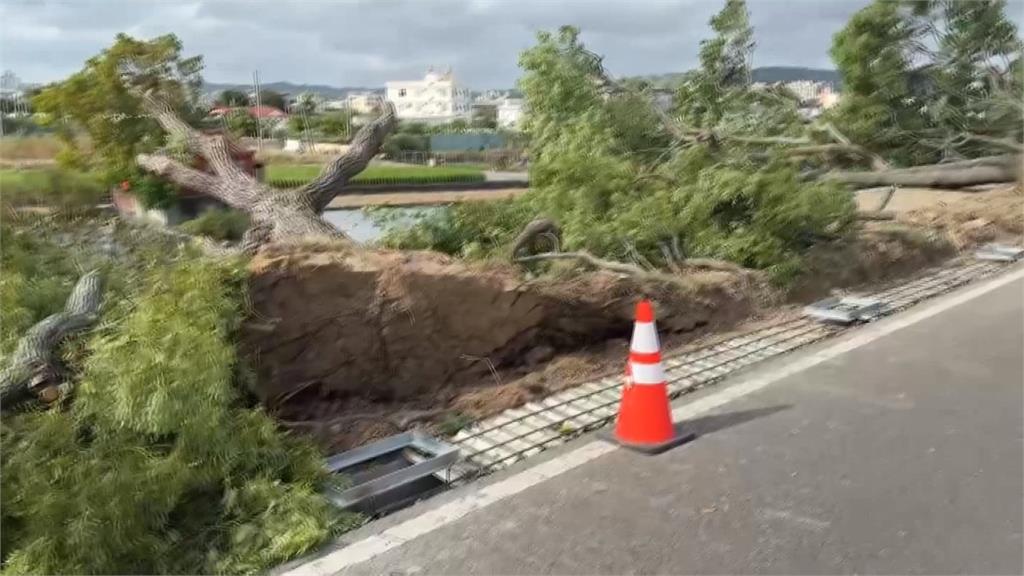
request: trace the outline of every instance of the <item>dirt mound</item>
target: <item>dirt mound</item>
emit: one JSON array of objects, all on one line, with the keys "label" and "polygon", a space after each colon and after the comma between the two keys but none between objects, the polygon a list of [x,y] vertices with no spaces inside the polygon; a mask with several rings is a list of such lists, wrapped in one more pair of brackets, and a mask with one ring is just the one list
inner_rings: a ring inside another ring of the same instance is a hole
[{"label": "dirt mound", "polygon": [[1019,244],[1024,233],[1024,194],[1019,186],[1001,186],[981,192],[961,192],[959,197],[947,197],[929,204],[921,204],[897,215],[897,222],[945,233],[954,247],[961,251],[989,241],[1004,241]]},{"label": "dirt mound", "polygon": [[249,286],[253,317],[243,330],[243,341],[258,370],[259,394],[272,405],[294,394],[315,390],[319,397],[349,398],[354,396],[376,402],[401,402],[428,396],[496,375],[499,370],[542,363],[561,351],[628,336],[636,297],[643,293],[655,301],[662,330],[668,333],[686,331],[713,323],[724,326],[749,315],[756,304],[754,295],[764,293],[747,276],[718,272],[695,273],[687,277],[685,285],[649,283],[605,272],[584,273],[567,279],[524,280],[518,271],[502,265],[476,266],[427,252],[346,251],[327,246],[274,247],[253,258]]},{"label": "dirt mound", "polygon": [[[894,194],[885,211],[894,215],[894,220],[864,222],[854,241],[818,246],[808,256],[809,273],[790,293],[791,300],[804,301],[819,297],[836,288],[856,288],[903,276],[930,266],[987,242],[998,240],[1020,245],[1024,226],[1024,198],[1018,186],[998,185],[975,191],[961,191],[918,189],[901,189]],[[858,194],[858,203],[867,210],[874,210],[883,195],[883,191],[873,191],[868,195]]]}]

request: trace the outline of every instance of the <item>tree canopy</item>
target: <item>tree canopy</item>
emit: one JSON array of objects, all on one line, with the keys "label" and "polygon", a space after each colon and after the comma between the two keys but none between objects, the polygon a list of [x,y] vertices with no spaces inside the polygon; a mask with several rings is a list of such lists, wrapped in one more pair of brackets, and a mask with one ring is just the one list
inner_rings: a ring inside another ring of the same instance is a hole
[{"label": "tree canopy", "polygon": [[[56,129],[67,146],[60,159],[68,164],[98,168],[111,183],[127,179],[137,173],[134,158],[139,153],[153,150],[164,144],[164,136],[156,122],[144,114],[138,97],[130,91],[124,80],[127,72],[144,89],[153,91],[186,118],[195,118],[203,64],[201,56],[184,57],[180,40],[172,34],[157,37],[151,40],[139,40],[125,34],[118,34],[113,45],[87,61],[83,69],[64,80],[46,87],[33,100],[34,108],[45,115],[46,123]],[[94,156],[84,157],[77,145],[75,130],[83,130],[89,137]]]},{"label": "tree canopy", "polygon": [[247,94],[239,90],[231,89],[225,89],[218,94],[215,103],[220,106],[231,107],[242,107],[250,105],[249,98]]},{"label": "tree canopy", "polygon": [[[523,73],[520,83],[528,104],[524,124],[531,140],[531,190],[509,203],[456,207],[452,214],[430,218],[419,227],[392,235],[388,241],[397,246],[426,246],[467,255],[482,255],[504,250],[526,222],[541,215],[557,221],[563,233],[561,250],[585,249],[600,256],[672,267],[671,247],[679,255],[724,258],[748,267],[767,269],[777,280],[786,282],[799,272],[802,253],[814,243],[842,236],[852,223],[853,209],[849,196],[833,183],[801,181],[795,166],[769,154],[765,159],[754,161],[746,148],[727,141],[710,146],[680,133],[695,127],[674,125],[657,113],[643,87],[620,85],[604,70],[601,57],[586,49],[574,27],[563,27],[555,33],[539,32],[537,43],[519,58]],[[706,43],[699,78],[734,77],[727,106],[709,109],[711,80],[697,80],[687,97],[709,101],[679,103],[703,127],[758,132],[788,130],[798,125],[794,101],[750,95],[742,69],[750,56],[736,57],[750,46],[743,1],[729,0],[724,13],[714,20],[732,41]],[[740,107],[760,104],[764,110],[792,110],[781,125],[743,118]]]},{"label": "tree canopy", "polygon": [[992,153],[993,146],[974,137],[1004,139],[1020,143],[1022,120],[1021,42],[1013,23],[1006,17],[1004,0],[910,2],[906,0],[876,0],[853,16],[845,28],[835,35],[831,53],[843,80],[844,90],[840,105],[827,116],[850,139],[900,165],[915,165]]},{"label": "tree canopy", "polygon": [[260,103],[261,105],[276,108],[283,111],[287,109],[287,103],[283,95],[277,92],[270,90],[261,90],[259,93]]}]

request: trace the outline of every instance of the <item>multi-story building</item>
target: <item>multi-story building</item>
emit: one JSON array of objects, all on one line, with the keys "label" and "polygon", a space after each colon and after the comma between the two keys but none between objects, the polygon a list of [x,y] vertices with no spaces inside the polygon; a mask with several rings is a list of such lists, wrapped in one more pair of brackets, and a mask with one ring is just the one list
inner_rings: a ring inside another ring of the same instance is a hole
[{"label": "multi-story building", "polygon": [[355,114],[370,114],[374,109],[379,96],[372,93],[351,93],[346,98],[347,107]]},{"label": "multi-story building", "polygon": [[459,86],[450,70],[442,75],[430,69],[422,80],[404,81],[390,81],[386,83],[386,98],[394,103],[398,118],[433,123],[444,123],[458,118],[469,119],[471,110],[469,89]]}]

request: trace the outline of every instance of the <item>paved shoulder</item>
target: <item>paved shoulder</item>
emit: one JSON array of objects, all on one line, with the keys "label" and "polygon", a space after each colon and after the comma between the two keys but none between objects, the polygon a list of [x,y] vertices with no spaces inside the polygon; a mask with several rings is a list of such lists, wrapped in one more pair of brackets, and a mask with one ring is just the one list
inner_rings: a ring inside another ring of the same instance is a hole
[{"label": "paved shoulder", "polygon": [[436,573],[575,574],[590,573],[1022,573],[1022,542],[1024,402],[1024,314],[1020,279],[969,301],[819,363],[689,421],[699,439],[655,458],[615,449],[488,506],[397,544],[391,542],[364,562],[347,566],[343,573]]}]

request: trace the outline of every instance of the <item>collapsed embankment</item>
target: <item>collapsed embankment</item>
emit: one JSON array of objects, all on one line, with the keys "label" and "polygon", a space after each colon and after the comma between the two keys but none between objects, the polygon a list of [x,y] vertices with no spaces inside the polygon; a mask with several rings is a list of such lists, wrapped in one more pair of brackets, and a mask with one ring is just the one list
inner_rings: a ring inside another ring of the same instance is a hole
[{"label": "collapsed embankment", "polygon": [[1024,201],[1018,191],[1005,188],[922,205],[904,202],[891,221],[865,223],[855,241],[817,248],[809,255],[807,279],[786,294],[777,293],[755,273],[692,271],[679,282],[658,282],[601,271],[581,271],[568,264],[558,273],[530,279],[509,264],[471,264],[434,253],[351,250],[328,244],[267,246],[251,263],[250,292],[252,316],[243,329],[243,343],[257,373],[261,398],[285,424],[312,432],[329,449],[343,449],[427,420],[443,429],[541,397],[621,361],[636,299],[642,294],[655,301],[660,329],[668,347],[780,313],[781,300],[804,301],[833,290],[880,282],[917,271],[984,241],[1018,238],[1024,229]]}]

